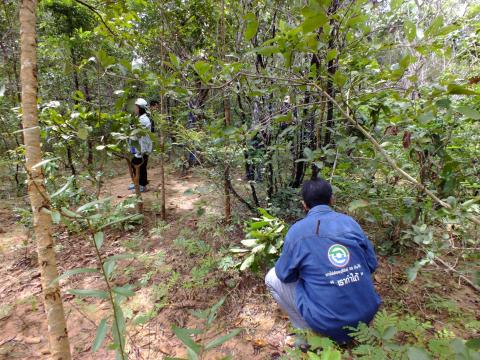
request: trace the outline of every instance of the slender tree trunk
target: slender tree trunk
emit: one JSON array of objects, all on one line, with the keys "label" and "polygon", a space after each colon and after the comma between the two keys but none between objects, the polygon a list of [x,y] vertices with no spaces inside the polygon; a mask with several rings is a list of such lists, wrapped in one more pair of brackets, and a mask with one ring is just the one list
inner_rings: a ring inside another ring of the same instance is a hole
[{"label": "slender tree trunk", "polygon": [[164,117],[166,113],[164,109],[164,94],[161,95],[160,104],[161,115],[160,128],[160,166],[161,188],[161,216],[162,220],[166,221],[166,201],[165,166],[165,134]]},{"label": "slender tree trunk", "polygon": [[[227,159],[225,159],[224,178],[224,209],[225,221],[227,224],[231,222],[231,202],[230,185],[229,187],[230,179],[230,167]],[[220,37],[221,39],[219,52],[222,59],[225,54],[225,4],[224,0],[221,0],[221,10]],[[224,98],[223,102],[224,108],[224,121],[225,127],[230,126],[231,122],[231,116],[229,100],[225,96],[224,92]],[[225,145],[228,146],[228,143]]]},{"label": "slender tree trunk", "polygon": [[[231,198],[229,182],[230,182],[230,167],[227,161],[225,164],[224,177],[224,195],[225,215],[225,219],[226,223],[231,223]],[[230,107],[227,99],[224,99],[224,105],[225,127],[230,126],[231,122],[231,118]]]},{"label": "slender tree trunk", "polygon": [[45,210],[49,208],[49,202],[45,195],[44,179],[41,167],[35,167],[41,160],[40,133],[37,110],[37,86],[36,27],[36,16],[37,0],[22,0],[20,10],[21,76],[22,102],[24,137],[26,153],[26,166],[29,176],[28,187],[32,209],[34,225],[45,310],[47,317],[51,358],[57,360],[67,360],[71,359],[68,337],[59,285],[52,282],[58,275],[54,245],[52,237],[52,227],[51,216]]}]

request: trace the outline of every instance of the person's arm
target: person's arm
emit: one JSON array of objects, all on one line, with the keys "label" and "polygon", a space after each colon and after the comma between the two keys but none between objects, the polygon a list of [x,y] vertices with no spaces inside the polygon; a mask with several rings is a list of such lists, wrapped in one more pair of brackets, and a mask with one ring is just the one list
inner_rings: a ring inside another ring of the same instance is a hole
[{"label": "person's arm", "polygon": [[281,255],[277,261],[275,265],[275,271],[277,276],[282,282],[287,283],[294,282],[299,279],[298,257],[295,253],[295,248],[292,235],[291,230],[287,233]]}]

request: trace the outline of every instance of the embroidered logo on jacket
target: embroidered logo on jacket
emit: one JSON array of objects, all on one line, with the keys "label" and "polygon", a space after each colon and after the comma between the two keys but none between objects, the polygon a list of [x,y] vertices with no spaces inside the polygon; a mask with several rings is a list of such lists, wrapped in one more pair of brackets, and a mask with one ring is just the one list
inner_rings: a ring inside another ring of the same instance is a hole
[{"label": "embroidered logo on jacket", "polygon": [[333,244],[328,250],[328,258],[329,260],[334,266],[339,267],[343,267],[347,265],[349,263],[350,257],[348,249],[344,246],[339,244]]}]

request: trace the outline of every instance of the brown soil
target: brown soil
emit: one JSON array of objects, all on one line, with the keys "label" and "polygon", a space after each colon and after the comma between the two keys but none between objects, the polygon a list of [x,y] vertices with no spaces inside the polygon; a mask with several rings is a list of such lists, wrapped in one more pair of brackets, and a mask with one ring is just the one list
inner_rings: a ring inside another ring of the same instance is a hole
[{"label": "brown soil", "polygon": [[[144,325],[129,325],[128,349],[131,359],[161,359],[167,356],[181,357],[186,355],[182,345],[172,332],[172,325],[183,327],[195,327],[200,323],[188,310],[206,309],[227,295],[214,326],[206,335],[207,341],[236,327],[245,329],[240,335],[208,354],[207,359],[219,359],[230,354],[235,359],[274,359],[284,352],[286,337],[290,330],[286,319],[266,292],[261,277],[245,274],[240,275],[213,269],[207,276],[208,282],[195,284],[190,270],[202,262],[207,255],[191,254],[174,241],[181,235],[193,234],[216,250],[241,238],[241,229],[215,234],[213,228],[220,228],[221,200],[218,189],[210,188],[208,180],[198,174],[183,176],[169,173],[167,187],[167,223],[160,223],[157,194],[159,171],[155,167],[150,173],[150,191],[144,194],[146,217],[143,225],[127,232],[113,231],[108,233],[102,250],[105,255],[134,251],[153,258],[158,255],[161,262],[148,265],[140,258],[120,261],[118,268],[119,276],[114,280],[117,285],[128,283],[137,285],[150,271],[150,277],[123,306],[128,309],[127,318],[133,318],[154,308],[158,308],[157,315]],[[48,359],[47,329],[43,309],[40,284],[32,242],[12,210],[17,204],[5,201],[0,207],[0,259],[3,263],[0,273],[0,359]],[[436,329],[447,328],[461,336],[470,337],[478,335],[478,329],[467,331],[451,312],[447,312],[427,306],[433,293],[454,299],[459,309],[468,313],[471,319],[480,320],[478,296],[469,288],[459,284],[453,276],[446,276],[442,269],[430,268],[413,284],[407,283],[403,270],[413,259],[405,259],[393,264],[380,257],[380,266],[375,276],[376,284],[387,308],[399,312],[416,314],[422,318],[431,320]],[[99,300],[79,299],[65,292],[71,288],[103,288],[102,282],[99,276],[76,275],[61,282],[73,359],[115,359],[114,353],[107,350],[105,345],[96,353],[91,353],[97,323],[110,313],[108,304]],[[56,232],[59,271],[82,267],[95,267],[97,262],[94,252],[89,242],[78,234],[69,235],[66,229],[59,227]],[[127,188],[130,180],[127,174],[110,179],[103,189],[102,197],[110,196],[118,202],[132,195]],[[203,207],[207,213],[198,216],[198,207]],[[428,279],[431,287],[420,287]],[[150,232],[156,226],[160,226],[162,231]],[[177,281],[171,281],[176,272],[179,277]],[[205,227],[207,222],[212,222],[211,228]],[[226,234],[235,238],[225,238]]]}]

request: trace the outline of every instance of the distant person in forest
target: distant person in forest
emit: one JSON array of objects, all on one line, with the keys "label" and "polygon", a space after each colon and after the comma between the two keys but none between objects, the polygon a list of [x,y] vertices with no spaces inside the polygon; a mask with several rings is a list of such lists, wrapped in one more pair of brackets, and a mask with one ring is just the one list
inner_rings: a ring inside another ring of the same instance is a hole
[{"label": "distant person in forest", "polygon": [[[146,134],[138,138],[139,149],[133,146],[130,149],[133,156],[131,163],[134,176],[136,173],[136,169],[139,165],[139,172],[138,176],[139,182],[140,192],[146,192],[148,183],[147,165],[148,165],[149,154],[151,154],[153,145],[152,140],[149,134]],[[135,102],[135,113],[138,117],[138,123],[134,127],[138,126],[149,131],[153,131],[152,127],[152,123],[147,113],[148,104],[146,100],[139,97]],[[130,191],[136,189],[132,182],[129,187]]]},{"label": "distant person in forest", "polygon": [[[369,323],[377,312],[381,301],[375,290],[371,275],[377,267],[377,261],[373,247],[356,221],[347,215],[335,212],[331,207],[333,200],[331,185],[322,178],[304,182],[302,189],[303,204],[307,216],[293,225],[287,233],[281,255],[274,267],[267,274],[265,280],[267,287],[281,308],[288,313],[292,325],[298,329],[311,329],[340,343],[345,343],[351,340],[345,326],[357,326],[359,322]],[[295,343],[301,347],[303,338],[299,337]]]}]

